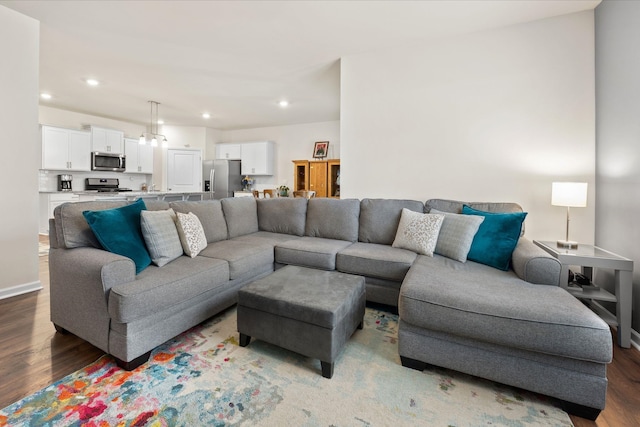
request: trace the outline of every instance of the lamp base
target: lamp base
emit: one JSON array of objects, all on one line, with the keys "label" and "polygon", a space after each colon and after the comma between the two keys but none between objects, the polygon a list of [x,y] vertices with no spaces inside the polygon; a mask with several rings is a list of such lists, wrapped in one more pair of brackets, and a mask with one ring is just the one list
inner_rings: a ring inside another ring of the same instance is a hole
[{"label": "lamp base", "polygon": [[577,249],[578,247],[578,242],[574,241],[570,241],[558,240],[557,243],[557,247],[561,248],[570,249]]}]

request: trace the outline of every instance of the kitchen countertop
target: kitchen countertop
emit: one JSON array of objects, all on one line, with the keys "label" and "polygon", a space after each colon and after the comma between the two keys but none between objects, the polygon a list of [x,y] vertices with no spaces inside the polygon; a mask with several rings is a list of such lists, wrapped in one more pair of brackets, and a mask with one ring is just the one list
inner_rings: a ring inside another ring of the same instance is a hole
[{"label": "kitchen countertop", "polygon": [[148,195],[152,196],[153,195],[180,194],[208,194],[208,192],[177,192],[155,191],[143,192],[145,191],[137,191],[115,192],[99,192],[96,190],[84,190],[80,191],[39,191],[39,193],[46,194],[65,194],[88,195],[98,195],[102,196],[115,195],[120,196],[125,195],[137,196]]}]

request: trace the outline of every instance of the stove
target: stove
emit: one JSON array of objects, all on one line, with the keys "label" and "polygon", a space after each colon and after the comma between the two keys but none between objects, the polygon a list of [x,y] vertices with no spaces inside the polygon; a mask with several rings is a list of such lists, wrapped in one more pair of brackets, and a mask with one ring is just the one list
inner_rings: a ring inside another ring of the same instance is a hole
[{"label": "stove", "polygon": [[105,192],[129,192],[133,190],[126,188],[119,188],[119,179],[115,178],[85,178],[85,189],[90,191]]}]

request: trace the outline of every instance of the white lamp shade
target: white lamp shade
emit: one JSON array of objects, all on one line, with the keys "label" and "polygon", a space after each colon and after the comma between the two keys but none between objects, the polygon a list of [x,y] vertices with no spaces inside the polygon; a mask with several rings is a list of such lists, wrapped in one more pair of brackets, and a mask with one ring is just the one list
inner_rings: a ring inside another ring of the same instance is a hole
[{"label": "white lamp shade", "polygon": [[587,183],[575,182],[552,182],[552,199],[551,204],[554,206],[579,207],[587,207]]}]

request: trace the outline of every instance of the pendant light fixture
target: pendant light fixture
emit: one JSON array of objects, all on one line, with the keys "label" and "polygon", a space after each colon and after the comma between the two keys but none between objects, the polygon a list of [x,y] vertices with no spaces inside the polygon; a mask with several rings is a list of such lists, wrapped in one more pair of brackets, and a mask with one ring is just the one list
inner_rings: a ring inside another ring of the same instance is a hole
[{"label": "pendant light fixture", "polygon": [[[158,146],[158,137],[162,137],[162,147],[168,147],[168,142],[165,136],[158,133],[158,107],[161,103],[154,101],[148,101],[151,107],[150,116],[150,126],[149,128],[150,132],[143,132],[140,137],[139,142],[140,145],[145,145],[147,142],[147,137],[151,135],[151,146],[154,147]],[[155,128],[153,118],[154,114],[154,106],[155,108]]]}]

